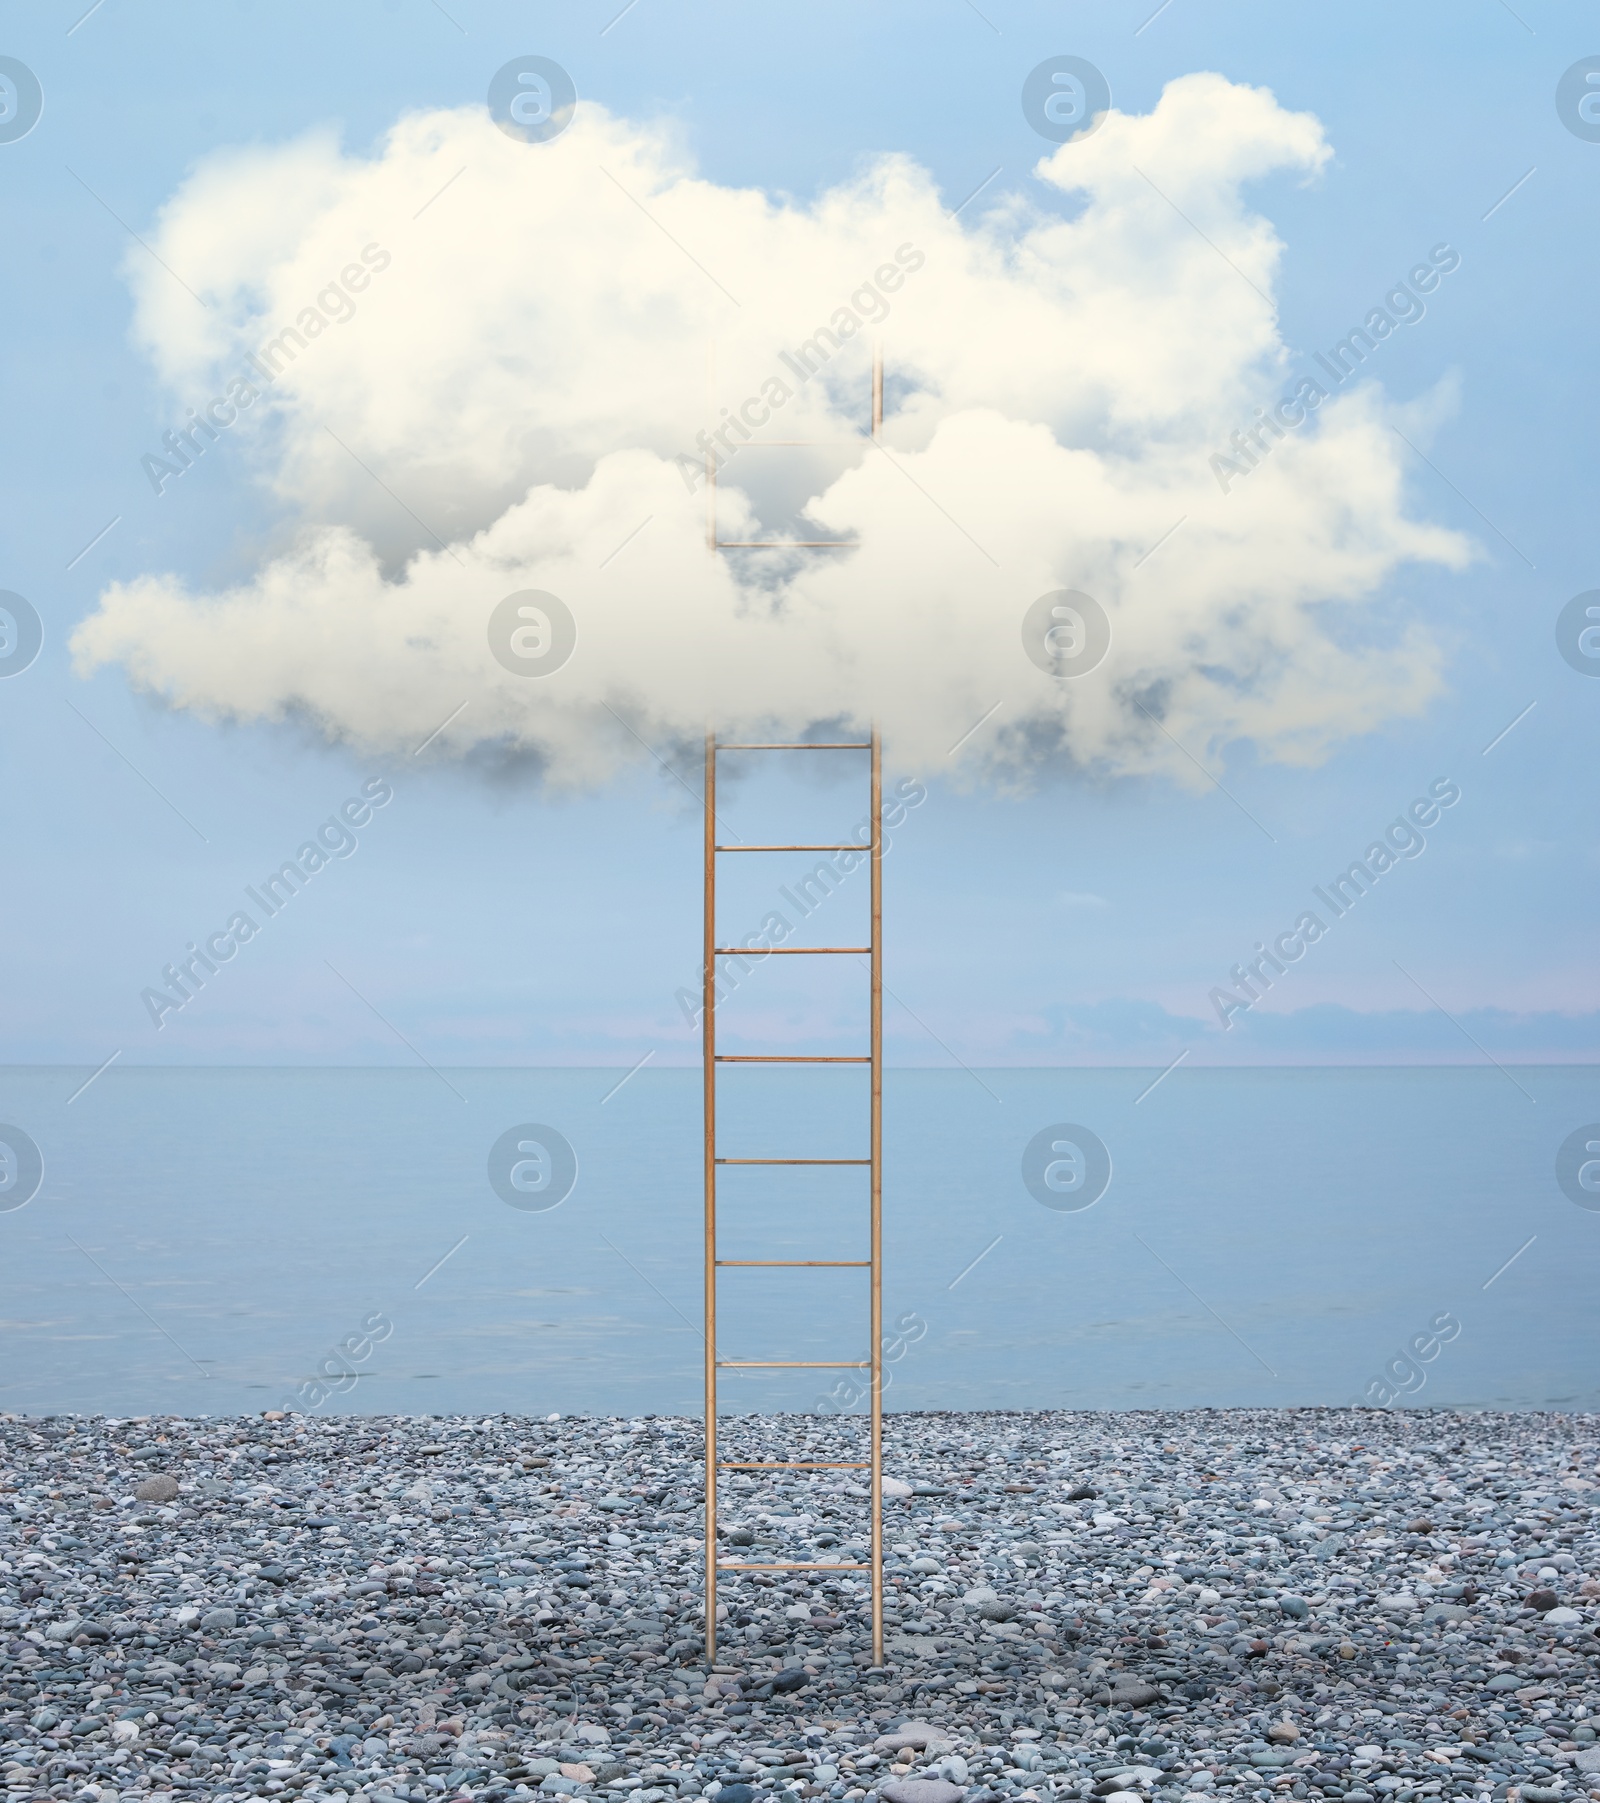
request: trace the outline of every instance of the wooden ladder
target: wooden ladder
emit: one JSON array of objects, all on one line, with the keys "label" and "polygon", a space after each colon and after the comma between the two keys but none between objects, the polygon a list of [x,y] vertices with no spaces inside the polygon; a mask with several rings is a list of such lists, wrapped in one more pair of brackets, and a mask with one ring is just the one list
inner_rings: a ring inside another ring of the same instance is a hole
[{"label": "wooden ladder", "polygon": [[[719,744],[713,731],[705,738],[703,959],[705,1464],[706,1650],[708,1664],[715,1659],[718,1570],[738,1572],[811,1570],[871,1573],[873,1662],[883,1664],[881,1154],[882,1051],[882,833],[880,736],[875,728],[866,742]],[[749,949],[716,944],[716,863],[719,855],[844,851],[869,851],[871,879],[869,946],[774,947],[760,955],[867,956],[871,973],[869,1052],[847,1056],[718,1053],[716,1046],[716,959],[749,956]],[[870,751],[871,825],[869,845],[719,844],[716,835],[717,758],[720,752]],[[870,1067],[869,1155],[864,1158],[723,1158],[717,1151],[717,1067],[721,1064],[850,1064]],[[867,1564],[720,1562],[717,1545],[717,1478],[720,1470],[815,1470],[821,1469],[870,1471],[871,1557]],[[870,1257],[864,1260],[722,1259],[717,1245],[717,1176],[721,1166],[741,1166],[859,1166],[868,1169],[870,1185]],[[866,1268],[870,1286],[870,1354],[866,1360],[728,1360],[717,1356],[717,1287],[719,1270],[733,1268]],[[727,1461],[718,1458],[718,1372],[728,1369],[843,1369],[870,1372],[870,1461]]]}]

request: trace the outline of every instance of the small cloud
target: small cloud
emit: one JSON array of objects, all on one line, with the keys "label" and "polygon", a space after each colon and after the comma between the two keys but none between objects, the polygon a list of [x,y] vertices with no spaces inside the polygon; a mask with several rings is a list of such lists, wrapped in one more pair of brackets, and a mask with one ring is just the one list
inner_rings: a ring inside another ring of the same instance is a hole
[{"label": "small cloud", "polygon": [[1073,891],[1058,891],[1054,898],[1057,904],[1068,907],[1091,908],[1103,908],[1109,905],[1107,899],[1094,893]]}]

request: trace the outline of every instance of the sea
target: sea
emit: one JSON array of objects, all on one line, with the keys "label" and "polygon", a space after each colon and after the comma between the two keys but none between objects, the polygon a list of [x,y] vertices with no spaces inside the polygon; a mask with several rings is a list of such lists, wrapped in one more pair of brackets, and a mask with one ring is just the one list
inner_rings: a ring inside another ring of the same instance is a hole
[{"label": "sea", "polygon": [[[705,1367],[702,1090],[697,1069],[113,1068],[0,1070],[0,1255],[0,1410],[26,1414],[223,1415],[292,1407],[316,1414],[698,1415]],[[1276,1407],[1593,1410],[1600,1406],[1600,1194],[1572,1181],[1571,1137],[1600,1121],[1600,1072],[1590,1066],[1380,1069],[890,1069],[884,1073],[881,1266],[886,1405],[891,1411]],[[870,1186],[864,1164],[718,1166],[718,1407],[731,1414],[799,1409],[860,1414],[870,1345]],[[866,1076],[860,1067],[725,1067],[719,1085],[718,1153],[727,1159],[863,1159],[869,1151]]]}]

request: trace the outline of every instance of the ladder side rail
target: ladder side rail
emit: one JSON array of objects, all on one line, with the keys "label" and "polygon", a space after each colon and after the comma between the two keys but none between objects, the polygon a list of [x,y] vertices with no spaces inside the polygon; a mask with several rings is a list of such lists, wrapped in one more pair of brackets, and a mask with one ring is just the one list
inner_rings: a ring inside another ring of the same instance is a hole
[{"label": "ladder side rail", "polygon": [[716,745],[714,731],[707,731],[705,743],[704,806],[703,992],[702,997],[704,1177],[705,1508],[706,1610],[705,1644],[708,1665],[715,1663],[717,1594],[716,1531],[717,1517],[717,1420],[718,1394],[716,1314],[717,1204],[715,999],[715,863]]},{"label": "ladder side rail", "polygon": [[[882,796],[880,735],[875,723],[871,733],[871,900],[870,1106],[871,1412],[871,1484],[873,1665],[884,1665],[883,1598],[882,1441],[883,1363],[882,1300]],[[881,388],[881,374],[875,383],[875,417]]]}]

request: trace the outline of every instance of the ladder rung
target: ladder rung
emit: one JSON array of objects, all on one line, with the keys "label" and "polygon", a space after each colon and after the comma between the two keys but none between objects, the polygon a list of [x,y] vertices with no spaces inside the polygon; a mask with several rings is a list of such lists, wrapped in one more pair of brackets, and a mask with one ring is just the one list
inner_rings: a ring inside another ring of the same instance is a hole
[{"label": "ladder rung", "polygon": [[840,1268],[871,1268],[871,1260],[842,1261],[796,1260],[718,1260],[714,1261],[718,1267],[806,1268],[817,1267]]},{"label": "ladder rung", "polygon": [[825,947],[774,947],[765,949],[746,947],[713,947],[714,956],[763,957],[770,955],[836,955],[851,954],[870,955],[872,948],[868,946],[853,946]]},{"label": "ladder rung", "polygon": [[826,1562],[800,1562],[763,1564],[745,1563],[733,1564],[719,1561],[715,1567],[716,1571],[781,1571],[814,1570],[867,1572],[874,1568],[869,1564],[837,1564]]},{"label": "ladder rung", "polygon": [[[789,440],[766,438],[757,441],[751,441],[743,448],[760,449],[775,447],[800,448],[859,447],[871,444],[873,440],[857,431],[851,435],[834,440],[824,439]],[[776,541],[786,543],[791,541]]]},{"label": "ladder rung", "polygon": [[835,1369],[872,1369],[872,1361],[749,1361],[717,1360],[717,1368],[780,1368]]},{"label": "ladder rung", "polygon": [[782,1158],[717,1158],[714,1162],[719,1165],[769,1165],[870,1166],[872,1159]]},{"label": "ladder rung", "polygon": [[755,1470],[804,1469],[871,1469],[871,1462],[805,1462],[783,1461],[752,1461],[748,1462],[718,1461],[719,1468]]},{"label": "ladder rung", "polygon": [[833,1056],[823,1055],[734,1055],[714,1054],[714,1062],[788,1063],[801,1064],[841,1063],[868,1064],[872,1062],[871,1057],[866,1055]]},{"label": "ladder rung", "polygon": [[866,843],[828,844],[782,844],[716,845],[712,848],[718,852],[782,852],[845,851],[870,852],[873,848],[870,841]]},{"label": "ladder rung", "polygon": [[869,742],[765,743],[714,743],[715,751],[734,750],[809,750],[836,749],[869,750],[873,747]]}]

